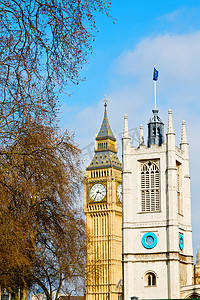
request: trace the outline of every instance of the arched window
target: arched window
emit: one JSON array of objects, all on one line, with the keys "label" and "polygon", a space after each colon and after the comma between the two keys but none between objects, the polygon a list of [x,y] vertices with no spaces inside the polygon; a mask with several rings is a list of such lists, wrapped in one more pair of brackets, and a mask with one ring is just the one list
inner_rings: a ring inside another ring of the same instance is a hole
[{"label": "arched window", "polygon": [[160,211],[160,206],[159,185],[159,162],[151,161],[147,161],[149,162],[141,163],[141,208],[142,212],[151,212]]},{"label": "arched window", "polygon": [[190,295],[185,299],[199,299],[200,298],[200,294],[195,293]]},{"label": "arched window", "polygon": [[145,276],[145,285],[148,286],[156,286],[156,275],[154,273],[150,272],[148,272]]}]

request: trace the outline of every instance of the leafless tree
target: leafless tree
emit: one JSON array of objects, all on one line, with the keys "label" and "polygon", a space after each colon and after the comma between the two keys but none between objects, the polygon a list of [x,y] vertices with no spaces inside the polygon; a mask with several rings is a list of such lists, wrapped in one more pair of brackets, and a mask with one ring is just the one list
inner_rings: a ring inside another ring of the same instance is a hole
[{"label": "leafless tree", "polygon": [[[56,288],[57,294],[61,291],[63,283],[84,274],[84,225],[77,201],[77,197],[81,185],[82,175],[80,163],[80,152],[73,141],[73,137],[67,132],[60,137],[55,129],[49,127],[40,126],[27,129],[26,134],[22,135],[15,145],[10,146],[10,156],[8,160],[13,167],[0,176],[0,188],[1,192],[0,207],[0,286],[9,287],[16,299],[19,297],[19,287],[21,292],[21,299],[26,296],[27,289],[36,284],[41,286],[48,299],[52,299],[52,293]],[[38,143],[41,145],[39,150]]]},{"label": "leafless tree", "polygon": [[0,196],[0,285],[6,287],[17,300],[26,298],[28,289],[36,284],[40,285],[44,291],[48,299],[52,299],[52,293],[54,289],[60,291],[64,282],[75,280],[83,274],[84,256],[84,230],[83,221],[76,201],[82,179],[80,164],[80,152],[75,144],[72,136],[67,132],[61,135],[58,129],[57,119],[58,109],[57,94],[62,91],[66,91],[68,82],[78,84],[81,79],[79,73],[80,69],[86,63],[88,54],[92,52],[92,42],[96,31],[95,17],[96,13],[105,13],[108,17],[110,1],[104,0],[0,0]]},{"label": "leafless tree", "polygon": [[0,0],[0,134],[1,142],[7,143],[17,139],[21,131],[25,129],[28,121],[48,124],[54,122],[57,109],[57,105],[56,92],[65,90],[66,86],[69,81],[78,84],[80,80],[79,71],[86,62],[88,54],[92,51],[92,44],[96,28],[95,17],[96,13],[104,13],[108,16],[110,1],[105,0],[6,0]]}]

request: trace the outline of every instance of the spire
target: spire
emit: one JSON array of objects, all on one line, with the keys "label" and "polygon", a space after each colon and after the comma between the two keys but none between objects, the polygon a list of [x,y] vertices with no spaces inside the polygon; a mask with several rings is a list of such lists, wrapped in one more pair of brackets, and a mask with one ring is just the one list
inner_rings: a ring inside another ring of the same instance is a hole
[{"label": "spire", "polygon": [[122,170],[122,165],[119,159],[117,154],[116,143],[116,138],[113,133],[110,126],[108,119],[107,110],[107,101],[106,96],[105,94],[104,105],[104,114],[102,123],[99,132],[96,136],[95,141],[96,139],[96,143],[95,152],[92,160],[87,168],[87,170],[92,170],[112,167],[119,170]]},{"label": "spire", "polygon": [[168,114],[168,133],[167,131],[168,134],[173,133],[174,134],[173,126],[172,117],[172,111],[173,110],[169,109]]},{"label": "spire", "polygon": [[140,131],[139,142],[139,146],[142,145],[144,145],[144,139],[143,130],[143,126],[141,123],[140,127]]},{"label": "spire", "polygon": [[186,129],[185,125],[185,121],[183,119],[182,124],[182,131],[181,140],[181,144],[189,144],[187,142]]},{"label": "spire", "polygon": [[128,122],[128,118],[126,113],[124,116],[124,127],[123,134],[123,138],[131,138],[129,137]]},{"label": "spire", "polygon": [[113,140],[114,141],[116,141],[116,139],[114,135],[110,126],[108,118],[107,111],[106,106],[107,108],[107,101],[106,96],[105,94],[104,103],[105,101],[104,108],[105,106],[103,120],[98,134],[96,138],[96,140],[99,140],[109,138]]}]

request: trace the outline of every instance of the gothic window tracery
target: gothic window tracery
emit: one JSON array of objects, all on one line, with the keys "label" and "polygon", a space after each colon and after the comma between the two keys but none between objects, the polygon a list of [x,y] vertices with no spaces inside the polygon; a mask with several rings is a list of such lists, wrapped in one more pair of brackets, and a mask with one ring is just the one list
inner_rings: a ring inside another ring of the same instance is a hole
[{"label": "gothic window tracery", "polygon": [[148,162],[141,163],[141,211],[144,212],[151,212],[160,211],[160,205],[159,184],[159,162],[157,161],[146,161]]}]

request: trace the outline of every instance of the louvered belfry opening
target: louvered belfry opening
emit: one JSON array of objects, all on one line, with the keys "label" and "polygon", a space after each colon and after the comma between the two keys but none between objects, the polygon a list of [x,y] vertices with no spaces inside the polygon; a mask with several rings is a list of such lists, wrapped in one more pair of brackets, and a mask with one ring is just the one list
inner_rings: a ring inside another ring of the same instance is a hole
[{"label": "louvered belfry opening", "polygon": [[141,211],[144,212],[151,212],[160,211],[160,202],[159,181],[159,161],[149,161],[141,163]]}]

